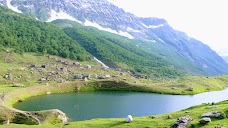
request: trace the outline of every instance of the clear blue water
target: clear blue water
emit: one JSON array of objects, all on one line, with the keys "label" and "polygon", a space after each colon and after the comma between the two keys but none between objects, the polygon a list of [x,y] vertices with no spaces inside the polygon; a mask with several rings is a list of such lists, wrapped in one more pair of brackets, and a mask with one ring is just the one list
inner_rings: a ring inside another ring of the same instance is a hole
[{"label": "clear blue water", "polygon": [[130,114],[133,116],[146,116],[156,114],[161,114],[169,112],[172,112],[180,110],[185,109],[192,106],[197,105],[204,103],[219,102],[219,101],[228,100],[228,89],[224,89],[226,90],[211,92],[203,93],[191,96],[171,95],[157,94],[149,93],[127,92],[90,92],[70,93],[56,94],[44,95],[30,98],[25,100],[24,102],[18,103],[14,106],[15,108],[27,111],[32,111],[52,109],[59,109],[67,114],[67,115],[72,121],[85,120],[96,118],[110,118],[125,117]]}]

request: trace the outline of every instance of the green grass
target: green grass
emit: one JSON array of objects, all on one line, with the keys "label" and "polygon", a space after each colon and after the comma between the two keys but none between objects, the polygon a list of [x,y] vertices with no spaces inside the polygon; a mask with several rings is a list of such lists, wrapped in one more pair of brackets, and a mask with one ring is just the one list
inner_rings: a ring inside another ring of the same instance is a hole
[{"label": "green grass", "polygon": [[[197,106],[192,107],[178,112],[171,113],[159,115],[154,115],[142,117],[133,117],[133,122],[129,123],[125,123],[125,118],[121,118],[101,119],[95,119],[91,120],[74,122],[70,122],[66,124],[60,124],[50,125],[50,124],[38,126],[33,126],[31,127],[38,128],[44,127],[47,128],[98,128],[148,128],[168,128],[175,122],[177,118],[182,117],[188,115],[192,118],[193,118],[193,121],[189,124],[187,128],[213,128],[216,126],[222,126],[227,127],[228,125],[228,118],[222,119],[220,119],[212,118],[212,122],[207,125],[203,125],[199,124],[198,120],[200,119],[200,115],[207,112],[217,111],[221,111],[224,112],[228,110],[228,101],[224,101],[224,102],[217,103],[217,108],[208,109],[207,106],[211,106],[211,104],[205,104]],[[13,127],[24,128],[30,127],[32,126],[21,125],[11,124],[6,126],[6,125],[1,127],[6,128],[15,128]],[[172,119],[167,119],[168,115],[172,115]]]},{"label": "green grass", "polygon": [[[25,82],[25,78],[10,80],[0,77],[0,93],[4,92],[4,97],[0,99],[0,104],[5,103],[8,107],[12,107],[19,100],[23,100],[29,97],[46,94],[46,92],[59,93],[74,91],[79,87],[81,88],[80,91],[107,91],[111,90],[120,91],[131,91],[148,92],[159,93],[174,94],[183,95],[190,94],[188,95],[204,92],[217,90],[221,90],[228,86],[228,77],[227,75],[211,77],[199,76],[189,76],[181,77],[174,79],[159,79],[155,78],[145,79],[137,79],[133,77],[132,78],[128,72],[123,72],[124,75],[117,77],[112,77],[108,79],[103,80],[99,80],[93,79],[86,82],[83,82],[79,80],[62,83],[61,84],[54,81],[48,81],[49,85],[48,87],[45,83],[40,83],[36,80],[42,76],[35,72],[34,72],[33,76],[28,69],[22,72],[20,69],[23,68],[27,69],[31,64],[56,63],[56,61],[51,60],[47,57],[43,55],[39,55],[32,53],[19,54],[11,53],[10,54],[13,60],[12,62],[5,62],[4,59],[7,54],[4,52],[0,52],[0,75],[2,76],[9,71],[10,68],[13,72],[13,75],[16,76],[23,74],[26,76],[32,76],[27,83]],[[105,119],[96,119],[85,121],[75,122],[71,122],[67,125],[61,124],[50,125],[50,122],[47,124],[39,126],[32,126],[33,127],[72,127],[97,128],[116,127],[123,128],[121,127],[150,128],[159,127],[161,128],[168,127],[179,117],[187,115],[187,114],[194,118],[194,121],[191,123],[197,127],[203,127],[198,125],[199,116],[204,112],[211,111],[224,111],[228,109],[228,101],[218,104],[219,108],[209,109],[205,109],[205,105],[198,106],[187,109],[191,113],[185,113],[186,110],[178,112],[161,115],[152,115],[156,118],[152,119],[151,117],[134,117],[134,121],[131,123],[124,123],[125,118]],[[88,62],[89,61],[80,63],[84,66],[87,65],[92,65],[93,69],[79,68],[68,68],[74,71],[75,74],[79,73],[100,74],[104,75],[107,74],[112,75],[121,73],[119,71],[111,70],[102,70],[102,67],[94,61]],[[228,124],[223,122],[228,122],[228,119],[218,120],[214,119],[210,125],[204,127],[213,127],[218,124],[228,126]],[[31,126],[21,125],[12,124],[6,125],[0,127],[31,127]],[[14,81],[21,83],[25,85],[25,87],[11,87]],[[70,60],[64,59],[56,56],[57,59],[61,60],[72,61]],[[167,116],[171,114],[173,119],[167,119]],[[191,87],[195,90],[191,91],[186,90]],[[123,80],[124,77],[128,80]]]}]

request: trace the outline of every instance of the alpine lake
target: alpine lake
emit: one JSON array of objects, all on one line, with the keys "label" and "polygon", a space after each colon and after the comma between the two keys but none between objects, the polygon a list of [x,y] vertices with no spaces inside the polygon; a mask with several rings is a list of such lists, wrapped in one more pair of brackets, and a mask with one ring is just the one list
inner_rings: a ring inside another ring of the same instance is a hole
[{"label": "alpine lake", "polygon": [[151,93],[129,92],[123,92],[109,91],[105,92],[101,91],[95,92],[77,92],[57,94],[53,94],[45,95],[34,97],[29,98],[22,102],[15,104],[14,107],[21,110],[29,111],[33,111],[53,109],[59,109],[65,113],[72,121],[76,121],[87,120],[97,118],[115,118],[126,117],[127,115],[138,116],[147,116],[156,114],[160,114],[182,110],[192,106],[197,105],[204,103],[208,103],[217,102],[225,100],[228,100],[228,89],[225,89],[221,91],[216,91],[203,93],[194,95],[177,95],[155,94]]}]

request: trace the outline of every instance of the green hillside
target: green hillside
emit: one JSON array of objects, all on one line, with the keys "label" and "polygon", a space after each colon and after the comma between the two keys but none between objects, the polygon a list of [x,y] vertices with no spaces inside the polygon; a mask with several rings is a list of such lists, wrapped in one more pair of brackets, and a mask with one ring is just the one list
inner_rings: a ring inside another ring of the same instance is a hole
[{"label": "green hillside", "polygon": [[[79,34],[70,34],[69,30],[71,27],[71,33],[73,27],[74,29],[75,27],[74,32],[78,33],[82,32],[84,33],[79,36],[86,35],[92,35],[89,37],[96,37],[96,39],[100,39],[108,41],[113,46],[121,48],[130,52],[147,60],[149,60],[154,61],[151,63],[156,63],[157,65],[164,66],[168,66],[173,67],[189,74],[199,75],[207,75],[207,73],[205,72],[200,68],[192,64],[193,63],[182,55],[179,54],[177,50],[163,43],[152,43],[148,41],[135,39],[136,40],[131,40],[127,38],[117,35],[103,31],[101,31],[92,27],[85,27],[80,24],[79,23],[67,20],[57,20],[52,22],[64,29],[69,36],[74,36],[74,40],[75,39],[79,42],[81,37],[75,37]],[[104,58],[105,55],[101,56],[90,52],[92,54],[108,64],[109,64],[110,60],[114,60],[110,58],[110,56]],[[114,50],[111,54],[115,53],[115,56],[119,56],[117,51],[116,53]],[[83,43],[85,49],[87,48],[86,44],[88,43]],[[104,45],[108,45],[106,44],[101,44]],[[111,52],[110,50],[107,52]],[[109,43],[108,46],[110,46]],[[106,50],[108,50],[107,47]],[[111,59],[109,60],[106,59]]]},{"label": "green hillside", "polygon": [[7,47],[14,48],[16,52],[22,53],[25,52],[37,52],[46,54],[47,53],[52,55],[56,55],[67,58],[75,59],[83,61],[84,60],[89,60],[91,57],[77,42],[73,40],[69,37],[61,30],[57,27],[49,23],[43,23],[39,21],[32,19],[20,14],[15,13],[10,10],[3,7],[0,7],[0,46],[3,47]]}]

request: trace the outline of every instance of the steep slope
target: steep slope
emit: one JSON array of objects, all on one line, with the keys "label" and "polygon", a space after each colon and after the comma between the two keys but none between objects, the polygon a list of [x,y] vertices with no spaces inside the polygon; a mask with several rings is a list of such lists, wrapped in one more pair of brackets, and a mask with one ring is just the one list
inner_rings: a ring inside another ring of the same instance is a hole
[{"label": "steep slope", "polygon": [[[70,28],[62,30],[58,27],[52,24],[48,23],[43,23],[30,18],[21,14],[17,14],[10,10],[0,6],[0,21],[1,25],[0,34],[0,47],[9,47],[15,49],[15,51],[20,53],[27,52],[32,52],[56,55],[61,56],[67,58],[76,59],[81,61],[91,59],[91,54],[104,62],[110,66],[115,68],[118,67],[136,72],[145,73],[152,76],[161,77],[174,77],[179,76],[184,74],[172,67],[167,62],[156,56],[148,53],[141,50],[134,49],[135,51],[130,50],[131,47],[122,48],[124,47],[112,41],[101,37],[97,32],[99,33],[99,31],[93,31],[94,29],[87,31],[83,29],[70,29]],[[84,50],[86,49],[89,53]]]},{"label": "steep slope", "polygon": [[[202,74],[206,75],[206,72],[194,65],[187,59],[180,55],[178,51],[175,49],[166,44],[162,43],[152,43],[149,41],[145,41],[133,39],[124,38],[124,37],[113,34],[98,30],[94,28],[90,27],[86,27],[76,22],[75,22],[68,20],[56,20],[51,23],[53,23],[63,28],[71,27],[76,28],[79,30],[82,30],[93,35],[96,35],[96,37],[101,39],[105,39],[122,48],[127,50],[129,53],[129,51],[144,58],[144,59],[151,60],[154,62],[158,63],[160,60],[160,63],[167,63],[167,61],[169,65],[187,73],[198,75],[196,74]],[[103,57],[99,57],[100,60],[105,61]],[[110,60],[111,61],[106,61],[108,62],[112,61]],[[116,54],[116,52],[113,53]]]},{"label": "steep slope", "polygon": [[116,42],[116,40],[111,40],[111,38],[107,38],[107,39],[101,37],[97,32],[92,29],[89,31],[79,28],[64,28],[63,30],[71,37],[81,44],[81,46],[85,48],[86,50],[99,59],[107,65],[115,68],[120,67],[124,69],[129,69],[134,73],[144,73],[148,74],[153,77],[169,77],[171,78],[182,75],[182,73],[174,68],[168,63],[161,58],[143,51],[141,51],[131,45],[128,45],[128,47],[124,47],[127,46],[121,43],[127,43],[122,41],[120,42]]},{"label": "steep slope", "polygon": [[202,69],[203,71],[208,73],[209,75],[226,74],[228,73],[228,66],[223,60],[220,56],[219,56],[212,50],[201,42],[196,40],[189,37],[185,34],[181,32],[174,30],[164,19],[152,18],[143,18],[137,17],[132,14],[128,13],[114,5],[105,0],[45,0],[41,1],[29,0],[19,0],[21,1],[13,0],[1,0],[0,4],[7,6],[13,10],[17,9],[22,12],[30,16],[38,19],[42,21],[51,21],[57,19],[68,19],[76,21],[86,26],[93,26],[102,30],[108,31],[117,34],[133,39],[134,38],[141,39],[145,41],[149,41],[152,43],[162,43],[167,44],[178,51],[180,55],[184,60],[188,60],[191,64],[190,64]]},{"label": "steep slope", "polygon": [[66,58],[70,58],[80,60],[87,60],[91,58],[91,57],[77,42],[73,40],[69,37],[61,30],[57,27],[51,24],[43,23],[27,17],[20,14],[17,14],[8,9],[1,7],[0,8],[0,45],[6,47],[10,47],[14,48],[17,52],[37,52],[46,53],[54,55],[58,55]]},{"label": "steep slope", "polygon": [[228,56],[222,56],[222,57],[227,64],[228,62]]},{"label": "steep slope", "polygon": [[149,30],[152,31],[154,33],[167,44],[177,49],[179,52],[181,54],[188,58],[194,64],[201,68],[205,71],[213,75],[215,75],[218,73],[227,74],[228,70],[227,65],[223,59],[215,52],[209,47],[201,42],[193,38],[188,37],[185,33],[178,31],[174,30],[174,29],[167,25],[165,25],[162,27],[151,29]]}]

